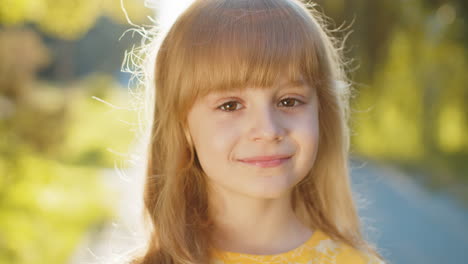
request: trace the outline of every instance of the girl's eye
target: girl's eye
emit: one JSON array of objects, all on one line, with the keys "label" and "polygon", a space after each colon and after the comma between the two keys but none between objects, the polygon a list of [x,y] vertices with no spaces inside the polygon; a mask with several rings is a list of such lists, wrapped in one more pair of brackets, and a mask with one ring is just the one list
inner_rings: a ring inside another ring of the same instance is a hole
[{"label": "girl's eye", "polygon": [[282,100],[281,100],[279,104],[280,107],[293,107],[303,103],[303,102],[297,99],[293,98],[286,98]]},{"label": "girl's eye", "polygon": [[241,105],[239,102],[234,101],[230,101],[228,102],[227,102],[218,107],[218,109],[221,109],[222,111],[231,112],[239,109]]},{"label": "girl's eye", "polygon": [[[238,110],[242,108],[242,104],[236,101],[229,101],[225,103],[224,103],[218,107],[217,108],[223,111],[228,112],[232,112]],[[291,98],[289,97],[284,99],[283,99],[279,102],[278,106],[281,107],[285,107],[289,108],[301,105],[303,102],[295,98]]]}]

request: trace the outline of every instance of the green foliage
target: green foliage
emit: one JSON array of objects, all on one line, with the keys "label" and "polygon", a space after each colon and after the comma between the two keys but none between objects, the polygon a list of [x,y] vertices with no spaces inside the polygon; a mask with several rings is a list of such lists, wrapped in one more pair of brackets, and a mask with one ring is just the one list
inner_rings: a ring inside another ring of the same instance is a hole
[{"label": "green foliage", "polygon": [[[376,73],[373,89],[361,90],[361,95],[357,100],[358,109],[374,108],[370,111],[372,118],[370,122],[358,121],[356,127],[357,132],[356,143],[363,152],[373,155],[396,156],[406,159],[422,159],[424,152],[452,153],[468,150],[468,143],[463,133],[467,128],[468,113],[463,106],[464,98],[468,97],[464,85],[468,80],[464,70],[467,66],[465,59],[466,55],[462,46],[449,40],[445,40],[432,43],[423,39],[424,35],[411,34],[403,30],[396,30],[393,37],[385,64]],[[380,140],[385,137],[385,141]]]},{"label": "green foliage", "polygon": [[[465,135],[468,128],[468,109],[463,104],[468,100],[467,77],[467,27],[465,22],[468,15],[467,1],[460,0],[444,1],[432,1],[408,0],[403,3],[391,0],[373,1],[362,0],[356,1],[327,1],[317,0],[318,3],[337,25],[349,26],[349,30],[333,32],[343,36],[347,31],[352,33],[346,41],[346,56],[354,60],[350,68],[357,93],[352,103],[352,142],[353,153],[369,158],[393,163],[409,170],[423,173],[408,173],[412,175],[422,174],[430,185],[441,187],[453,186],[468,181],[468,140]],[[468,200],[468,195],[462,195]]]},{"label": "green foliage", "polygon": [[57,263],[66,263],[86,231],[98,228],[112,217],[116,194],[110,191],[100,180],[100,170],[104,167],[114,167],[114,162],[122,163],[128,157],[114,154],[117,152],[126,153],[133,136],[132,126],[127,124],[133,122],[135,112],[126,108],[113,108],[92,98],[94,96],[120,106],[128,102],[126,90],[118,86],[109,76],[93,76],[85,80],[67,84],[55,84],[35,81],[35,73],[49,61],[49,53],[35,32],[27,30],[5,30],[0,32],[0,104],[0,264]]},{"label": "green foliage", "polygon": [[[446,3],[434,9],[428,9],[419,1],[413,0],[401,8],[399,20],[394,22],[392,29],[386,38],[385,47],[374,61],[372,69],[364,68],[367,74],[362,74],[358,83],[365,83],[369,86],[359,86],[359,96],[354,100],[353,140],[354,152],[368,157],[395,162],[406,167],[417,167],[425,173],[427,181],[441,186],[468,181],[468,165],[464,162],[468,157],[468,141],[465,135],[468,128],[468,110],[464,105],[468,97],[466,68],[468,67],[466,60],[467,56],[466,44],[456,37],[461,31],[459,13],[455,12],[454,4]],[[357,56],[370,54],[365,50],[360,50]],[[379,27],[380,23],[374,21],[371,25]],[[370,65],[366,59],[363,65]]]},{"label": "green foliage", "polygon": [[[94,96],[121,107],[128,102],[127,92],[107,76],[93,76],[85,80],[64,84],[36,81],[36,72],[50,62],[50,51],[45,47],[37,33],[30,30],[5,29],[0,30],[0,226],[0,264],[66,263],[85,233],[90,230],[97,230],[113,217],[116,195],[101,180],[101,168],[114,167],[114,162],[121,163],[129,158],[119,152],[126,153],[133,137],[134,110],[123,107],[112,108],[108,104],[94,100]],[[29,21],[37,23],[44,30],[65,38],[73,38],[85,32],[103,10],[100,1],[15,1],[4,0],[0,6],[0,24],[9,26]]]},{"label": "green foliage", "polygon": [[125,153],[127,153],[136,128],[136,112],[129,105],[128,93],[124,88],[114,84],[111,78],[104,76],[93,76],[71,88],[69,96],[74,99],[69,101],[68,106],[71,123],[66,127],[67,135],[63,143],[60,155],[61,159],[66,163],[105,167],[114,167],[114,162],[119,163],[128,158]]},{"label": "green foliage", "polygon": [[355,142],[361,152],[371,155],[377,155],[385,157],[400,157],[403,159],[416,159],[421,158],[423,150],[421,139],[421,132],[423,119],[422,112],[422,102],[423,98],[418,76],[414,72],[414,63],[412,55],[414,51],[412,46],[406,35],[401,34],[397,34],[390,45],[390,49],[387,62],[377,74],[374,84],[378,89],[371,91],[361,91],[362,95],[358,100],[361,105],[359,109],[373,108],[370,112],[364,112],[372,116],[364,123],[361,119],[357,122],[355,130],[357,134]]},{"label": "green foliage", "polygon": [[[104,167],[113,167],[115,162],[128,159],[107,150],[109,148],[125,153],[133,136],[130,125],[121,122],[121,119],[131,123],[134,117],[133,110],[114,108],[91,98],[95,96],[118,105],[127,100],[127,92],[105,76],[95,76],[64,89],[47,83],[33,83],[35,89],[27,96],[30,101],[17,98],[8,97],[18,109],[11,115],[0,120],[0,220],[0,264],[22,263],[66,263],[87,230],[97,229],[113,217],[116,195],[101,182],[100,170]],[[55,131],[61,131],[62,137],[55,138]],[[59,119],[48,113],[62,113]],[[38,142],[45,142],[42,148],[38,148]],[[23,107],[29,104],[35,107]]]},{"label": "green foliage", "polygon": [[1,194],[0,213],[0,263],[4,264],[19,263],[25,264],[32,263],[64,263],[75,248],[84,231],[93,225],[97,225],[112,216],[111,205],[111,193],[105,190],[98,180],[97,171],[89,168],[68,166],[52,160],[44,159],[25,148],[18,151],[14,164],[7,171],[7,180],[3,182]]},{"label": "green foliage", "polygon": [[[122,11],[120,0],[2,0],[0,7],[0,25],[12,26],[24,24],[30,22],[37,24],[41,30],[56,37],[67,39],[77,39],[90,29],[101,15],[106,15],[121,23],[127,23],[124,12]],[[147,15],[151,15],[150,9],[144,8],[143,1],[127,0],[123,0],[124,6],[129,15],[129,17],[137,23],[143,22]]]}]

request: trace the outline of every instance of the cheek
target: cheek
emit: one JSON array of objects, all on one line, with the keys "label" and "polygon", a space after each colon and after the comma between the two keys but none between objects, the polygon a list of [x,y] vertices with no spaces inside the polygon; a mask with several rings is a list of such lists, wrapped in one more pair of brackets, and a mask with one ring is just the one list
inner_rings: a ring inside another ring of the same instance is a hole
[{"label": "cheek", "polygon": [[226,155],[231,153],[234,146],[238,140],[240,136],[240,131],[238,126],[236,126],[235,122],[230,121],[218,120],[213,120],[211,123],[210,134],[206,139],[211,142],[210,144],[214,151],[219,152],[220,156],[222,154]]},{"label": "cheek", "polygon": [[291,126],[292,137],[295,142],[297,148],[299,161],[298,159],[301,170],[308,170],[312,167],[315,160],[319,144],[319,124],[318,115],[315,111],[311,111],[311,114],[306,115],[298,120],[291,120],[291,122],[295,122]]},{"label": "cheek", "polygon": [[298,124],[299,126],[298,130],[301,134],[305,141],[309,141],[311,143],[316,144],[318,140],[319,132],[319,124],[318,119],[314,118],[312,118]]},{"label": "cheek", "polygon": [[240,126],[236,125],[236,122],[231,119],[229,120],[225,120],[218,118],[200,118],[198,122],[195,123],[191,132],[194,140],[194,142],[198,157],[204,168],[208,166],[213,167],[221,162],[225,162],[230,158],[235,145],[238,141],[241,134],[240,131]]},{"label": "cheek", "polygon": [[315,160],[318,149],[319,143],[319,128],[318,121],[314,120],[311,124],[311,125],[305,128],[304,129],[304,141],[307,141],[307,144],[303,144],[307,146],[305,150],[307,153],[308,160],[306,161],[313,165],[314,160]]},{"label": "cheek", "polygon": [[303,112],[299,115],[293,116],[289,116],[284,119],[290,131],[294,136],[298,140],[308,142],[313,141],[314,143],[317,139],[319,132],[319,127],[318,114],[315,107],[311,106],[307,111]]}]

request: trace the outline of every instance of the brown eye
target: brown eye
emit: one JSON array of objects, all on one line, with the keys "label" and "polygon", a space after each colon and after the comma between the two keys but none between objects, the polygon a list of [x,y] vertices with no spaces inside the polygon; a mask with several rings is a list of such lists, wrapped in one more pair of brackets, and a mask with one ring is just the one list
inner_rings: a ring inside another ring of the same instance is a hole
[{"label": "brown eye", "polygon": [[231,112],[237,110],[238,110],[240,104],[238,102],[234,101],[230,101],[228,102],[227,102],[218,107],[220,109],[227,112]]},{"label": "brown eye", "polygon": [[279,104],[280,104],[281,107],[292,107],[297,106],[297,105],[302,103],[302,102],[294,98],[286,98],[282,100],[281,100]]}]

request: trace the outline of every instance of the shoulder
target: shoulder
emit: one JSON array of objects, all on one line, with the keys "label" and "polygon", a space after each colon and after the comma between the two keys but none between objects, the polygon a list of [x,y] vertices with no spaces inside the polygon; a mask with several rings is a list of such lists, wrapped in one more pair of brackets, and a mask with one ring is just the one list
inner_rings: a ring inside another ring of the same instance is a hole
[{"label": "shoulder", "polygon": [[354,248],[344,243],[333,240],[329,237],[323,234],[320,239],[316,241],[313,246],[313,259],[322,263],[327,263],[346,264],[350,263],[357,264],[386,264],[373,254],[367,253]]},{"label": "shoulder", "polygon": [[360,251],[347,245],[342,244],[339,251],[337,255],[337,264],[347,263],[360,264],[386,264],[383,261],[373,254]]}]

